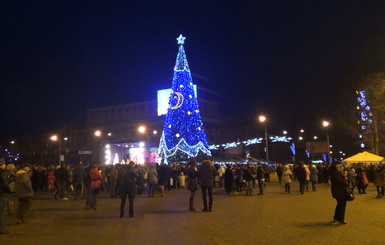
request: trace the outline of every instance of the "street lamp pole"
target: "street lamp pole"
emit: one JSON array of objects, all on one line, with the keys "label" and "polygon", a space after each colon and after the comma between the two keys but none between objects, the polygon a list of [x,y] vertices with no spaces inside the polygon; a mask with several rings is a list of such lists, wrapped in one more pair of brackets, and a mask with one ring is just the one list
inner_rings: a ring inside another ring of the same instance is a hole
[{"label": "street lamp pole", "polygon": [[266,149],[266,160],[269,160],[269,156],[268,141],[268,137],[267,126],[265,123],[265,135]]},{"label": "street lamp pole", "polygon": [[265,129],[265,142],[266,146],[265,144],[266,150],[266,160],[269,160],[269,156],[268,143],[268,134],[267,130],[266,117],[264,115],[260,115],[259,118],[258,118],[261,123],[264,123]]},{"label": "street lamp pole", "polygon": [[325,129],[326,127],[327,139],[327,163],[330,163],[330,147],[329,134],[328,130],[329,122],[327,121],[323,121],[322,124]]},{"label": "street lamp pole", "polygon": [[59,165],[61,161],[61,142],[60,138],[56,135],[52,135],[50,139],[52,140],[50,141],[58,142],[58,149],[59,147],[58,152],[58,156],[59,154],[58,158],[59,162],[58,160]]}]

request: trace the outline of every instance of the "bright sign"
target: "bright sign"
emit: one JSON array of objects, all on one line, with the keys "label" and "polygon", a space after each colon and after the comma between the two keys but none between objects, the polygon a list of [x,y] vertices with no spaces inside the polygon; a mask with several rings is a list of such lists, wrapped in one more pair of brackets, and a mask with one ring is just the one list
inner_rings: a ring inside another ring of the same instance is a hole
[{"label": "bright sign", "polygon": [[[158,90],[157,93],[157,108],[158,116],[165,115],[167,114],[169,99],[172,92],[172,89],[165,89],[161,90]],[[195,94],[195,97],[197,97],[197,89],[196,85],[193,85]]]}]

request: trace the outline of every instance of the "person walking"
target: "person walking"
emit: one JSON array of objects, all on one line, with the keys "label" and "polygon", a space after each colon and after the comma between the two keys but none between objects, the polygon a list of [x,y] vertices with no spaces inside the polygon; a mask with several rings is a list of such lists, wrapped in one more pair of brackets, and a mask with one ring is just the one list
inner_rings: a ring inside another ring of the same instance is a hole
[{"label": "person walking", "polygon": [[100,171],[98,170],[98,166],[97,164],[93,164],[91,169],[89,173],[90,178],[91,182],[91,191],[90,204],[90,208],[95,210],[96,209],[97,197],[99,193],[101,186],[102,175]]},{"label": "person walking", "polygon": [[258,182],[259,192],[257,195],[263,195],[264,191],[264,178],[265,176],[264,169],[261,163],[258,163],[257,165],[257,169],[256,173],[257,171],[256,177]]},{"label": "person walking", "polygon": [[345,221],[346,200],[346,193],[348,186],[348,184],[343,175],[341,171],[341,163],[334,162],[331,166],[329,170],[329,174],[331,179],[331,189],[332,197],[336,199],[337,200],[337,204],[335,210],[333,218],[334,220],[339,222],[339,224],[347,224]]},{"label": "person walking", "polygon": [[121,198],[120,213],[120,217],[124,217],[124,210],[126,201],[126,197],[128,197],[129,203],[129,217],[133,217],[134,215],[134,199],[136,192],[137,188],[136,184],[138,179],[138,174],[134,168],[135,164],[132,160],[128,165],[123,165],[120,170],[118,174],[118,178],[120,185],[120,194]]},{"label": "person walking", "polygon": [[118,177],[118,165],[116,165],[112,167],[109,174],[109,186],[110,196],[111,198],[115,198],[116,196],[117,185]]},{"label": "person walking", "polygon": [[69,177],[69,173],[68,172],[64,166],[64,164],[59,164],[54,171],[55,180],[58,188],[58,196],[59,200],[69,201],[65,194],[67,190],[67,186]]},{"label": "person walking", "polygon": [[252,192],[255,179],[254,176],[256,175],[256,171],[255,170],[250,163],[249,163],[246,168],[244,174],[244,178],[246,182],[246,196],[252,196]]},{"label": "person walking", "polygon": [[298,179],[300,187],[300,190],[299,190],[301,194],[304,194],[306,184],[306,180],[307,174],[306,170],[303,164],[304,163],[299,163],[298,167],[296,169],[296,175]]},{"label": "person walking", "polygon": [[284,170],[282,174],[282,181],[285,186],[285,192],[289,194],[290,194],[290,189],[291,185],[290,187],[293,177],[292,172],[291,172],[289,164],[288,166],[287,164],[284,168]]},{"label": "person walking", "polygon": [[156,170],[156,168],[154,164],[150,164],[149,167],[149,169],[147,173],[148,185],[148,197],[154,197],[154,193],[156,189],[158,182],[158,174]]},{"label": "person walking", "polygon": [[382,197],[384,194],[384,187],[383,185],[385,177],[384,174],[383,167],[384,166],[380,165],[378,167],[377,165],[376,171],[374,175],[374,183],[376,187],[377,193],[377,198],[382,198]]},{"label": "person walking", "polygon": [[164,163],[162,161],[159,167],[158,174],[159,178],[158,182],[160,191],[161,197],[163,197],[165,192],[165,187],[167,184],[169,178],[168,173],[168,169]]},{"label": "person walking", "polygon": [[83,191],[84,181],[86,173],[85,172],[80,163],[75,168],[73,172],[73,184],[75,192],[75,200],[77,200],[81,195]]},{"label": "person walking", "polygon": [[[202,212],[210,212],[212,211],[213,201],[212,188],[213,190],[214,181],[216,174],[216,170],[214,164],[209,160],[203,160],[199,168],[198,173],[199,178],[202,192],[203,203],[204,209],[203,207]],[[209,198],[209,202],[207,206],[207,203],[207,194]]]},{"label": "person walking", "polygon": [[9,233],[5,228],[5,219],[6,211],[8,203],[8,199],[11,192],[8,182],[5,169],[6,165],[4,160],[0,158],[0,234],[5,234]]},{"label": "person walking", "polygon": [[8,205],[7,212],[8,210],[8,215],[13,215],[14,213],[14,201],[16,194],[16,186],[15,173],[15,169],[16,169],[14,164],[11,163],[6,166],[5,170],[8,183],[11,192],[10,195],[8,197]]},{"label": "person walking", "polygon": [[24,219],[25,215],[32,205],[32,202],[33,190],[31,181],[32,169],[30,165],[24,165],[23,167],[16,172],[16,194],[18,198],[19,203],[16,215],[17,223],[17,224],[21,224],[24,223]]},{"label": "person walking", "polygon": [[282,174],[284,170],[283,166],[280,164],[278,164],[276,170],[277,175],[280,186],[282,183]]},{"label": "person walking", "polygon": [[193,159],[188,163],[187,170],[187,175],[188,179],[187,188],[190,192],[189,205],[189,210],[193,212],[197,211],[195,210],[193,202],[194,204],[195,193],[198,189],[198,178],[197,180],[198,175],[198,171],[196,161],[197,160]]},{"label": "person walking", "polygon": [[224,176],[224,185],[225,191],[229,196],[232,191],[233,191],[234,181],[234,176],[231,165],[227,163]]},{"label": "person walking", "polygon": [[316,167],[317,166],[313,164],[310,169],[310,180],[312,184],[312,191],[315,192],[316,190],[316,185],[318,181],[318,171]]}]

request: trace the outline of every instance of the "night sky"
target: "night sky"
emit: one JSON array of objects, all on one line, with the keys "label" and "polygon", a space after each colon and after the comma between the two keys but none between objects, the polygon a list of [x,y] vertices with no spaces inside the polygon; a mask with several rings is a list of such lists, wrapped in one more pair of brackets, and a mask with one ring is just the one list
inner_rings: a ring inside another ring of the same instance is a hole
[{"label": "night sky", "polygon": [[[280,134],[284,128],[295,135],[300,128],[320,134],[322,118],[333,122],[341,107],[354,92],[356,83],[363,74],[384,69],[385,57],[385,1],[229,1],[221,0],[199,1],[144,1],[1,1],[0,106],[1,115],[0,136],[10,136],[58,129],[66,123],[80,128],[85,126],[87,108],[154,100],[157,89],[170,88],[178,47],[176,40],[180,33],[187,37],[184,45],[191,72],[205,79],[196,79],[197,85],[219,92],[222,115],[254,120],[261,113],[268,114],[271,133]],[[340,132],[334,132],[336,138]]]}]

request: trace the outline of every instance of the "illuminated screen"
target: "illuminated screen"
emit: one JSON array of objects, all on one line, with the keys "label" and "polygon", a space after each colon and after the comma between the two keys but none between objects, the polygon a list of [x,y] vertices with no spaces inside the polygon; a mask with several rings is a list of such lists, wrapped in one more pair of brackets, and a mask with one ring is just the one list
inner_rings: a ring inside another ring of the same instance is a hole
[{"label": "illuminated screen", "polygon": [[129,151],[129,156],[130,160],[136,163],[137,164],[143,164],[145,159],[144,152],[144,148],[130,148]]},{"label": "illuminated screen", "polygon": [[[170,95],[172,91],[172,89],[165,89],[161,90],[158,90],[157,93],[157,102],[158,108],[157,106],[158,116],[165,115],[167,114],[168,104]],[[195,97],[197,97],[197,89],[196,85],[193,85],[195,94]]]}]

